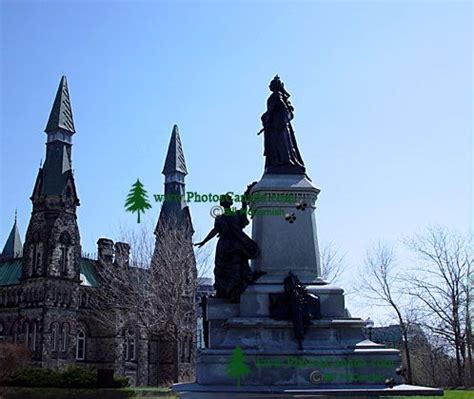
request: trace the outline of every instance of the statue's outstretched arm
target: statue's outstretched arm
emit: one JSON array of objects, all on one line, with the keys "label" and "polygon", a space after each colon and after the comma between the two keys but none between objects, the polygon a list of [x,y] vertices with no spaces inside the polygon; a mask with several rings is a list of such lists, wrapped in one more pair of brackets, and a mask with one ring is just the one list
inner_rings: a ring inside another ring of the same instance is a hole
[{"label": "statue's outstretched arm", "polygon": [[215,237],[218,233],[218,232],[214,227],[205,238],[203,241],[193,244],[196,246],[201,247],[207,243],[210,240]]}]

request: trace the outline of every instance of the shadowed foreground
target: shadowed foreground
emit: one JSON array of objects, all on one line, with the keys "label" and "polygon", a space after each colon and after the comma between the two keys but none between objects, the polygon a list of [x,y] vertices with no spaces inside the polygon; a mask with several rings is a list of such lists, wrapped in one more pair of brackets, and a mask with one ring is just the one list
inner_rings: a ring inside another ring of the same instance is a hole
[{"label": "shadowed foreground", "polygon": [[[107,389],[67,389],[45,388],[24,388],[4,387],[0,389],[0,399],[139,399],[144,398],[148,399],[165,398],[171,399],[179,397],[170,392],[165,388]],[[472,399],[474,396],[474,390],[446,390],[444,393],[444,399]],[[413,396],[409,399],[435,399],[440,397],[428,396]],[[389,399],[393,397],[385,397]],[[402,397],[396,397],[401,399]]]}]

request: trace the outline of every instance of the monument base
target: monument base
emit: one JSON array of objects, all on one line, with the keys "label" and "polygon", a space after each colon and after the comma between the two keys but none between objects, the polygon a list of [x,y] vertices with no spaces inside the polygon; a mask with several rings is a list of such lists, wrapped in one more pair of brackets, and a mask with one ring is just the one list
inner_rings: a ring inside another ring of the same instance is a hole
[{"label": "monument base", "polygon": [[255,387],[244,386],[240,387],[222,385],[218,386],[203,385],[192,383],[186,384],[177,384],[173,385],[172,390],[180,393],[180,398],[187,399],[284,399],[309,398],[320,399],[328,398],[349,399],[377,398],[391,396],[443,396],[443,391],[439,389],[408,385],[397,385],[392,388],[368,386],[364,387],[341,386],[337,388],[320,386],[313,388],[302,388],[298,386],[280,386],[270,385]]},{"label": "monument base", "polygon": [[[344,308],[343,289],[331,286],[313,286],[309,289],[322,299],[322,318],[313,320],[306,330],[301,350],[294,338],[294,328],[291,321],[271,319],[268,314],[267,298],[269,293],[282,291],[281,284],[256,284],[248,287],[246,292],[242,295],[240,304],[230,303],[227,299],[209,298],[205,310],[205,315],[209,336],[207,348],[200,351],[197,358],[197,384],[174,385],[173,390],[180,392],[182,398],[190,398],[305,398],[330,396],[345,397],[371,397],[397,395],[442,395],[442,390],[402,385],[402,377],[395,372],[401,363],[399,351],[365,339],[364,330],[366,322],[359,318],[350,317]],[[386,381],[391,381],[397,387],[387,388]],[[327,316],[327,312],[334,313],[333,317]]]}]

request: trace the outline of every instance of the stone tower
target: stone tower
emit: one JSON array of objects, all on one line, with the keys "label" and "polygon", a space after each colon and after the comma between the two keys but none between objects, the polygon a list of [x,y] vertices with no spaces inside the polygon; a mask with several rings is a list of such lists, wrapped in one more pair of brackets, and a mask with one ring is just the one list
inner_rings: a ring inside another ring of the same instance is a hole
[{"label": "stone tower", "polygon": [[[195,379],[196,332],[195,297],[197,274],[192,242],[193,228],[189,208],[185,200],[185,178],[187,170],[178,127],[174,125],[163,170],[165,178],[164,188],[165,196],[155,231],[156,242],[152,265],[158,277],[159,289],[165,297],[162,302],[165,306],[164,313],[179,312],[179,318],[171,316],[168,323],[169,330],[160,334],[159,374],[161,381],[190,381]],[[175,301],[178,296],[180,303],[177,309],[166,305]],[[174,290],[177,286],[183,294],[177,296]]]},{"label": "stone tower", "polygon": [[[34,358],[40,362],[50,364],[55,359],[59,361],[74,358],[72,347],[67,341],[76,327],[75,307],[77,302],[76,297],[80,281],[80,266],[81,248],[79,231],[77,223],[76,209],[79,204],[71,163],[72,149],[72,137],[75,132],[70,99],[66,77],[62,76],[45,131],[47,135],[45,163],[39,169],[31,198],[33,208],[26,235],[22,261],[21,283],[23,291],[21,317],[28,330],[38,329],[42,332],[43,342],[30,343]],[[26,335],[25,328],[18,326],[18,331]],[[59,334],[64,342],[59,343]]]},{"label": "stone tower", "polygon": [[81,253],[79,230],[77,224],[76,209],[79,204],[71,163],[72,147],[72,136],[75,132],[66,77],[62,76],[60,83],[45,131],[47,133],[46,156],[44,164],[39,170],[31,199],[33,204],[33,210],[26,236],[22,275],[22,279],[45,277],[54,277],[79,282],[79,261]]}]

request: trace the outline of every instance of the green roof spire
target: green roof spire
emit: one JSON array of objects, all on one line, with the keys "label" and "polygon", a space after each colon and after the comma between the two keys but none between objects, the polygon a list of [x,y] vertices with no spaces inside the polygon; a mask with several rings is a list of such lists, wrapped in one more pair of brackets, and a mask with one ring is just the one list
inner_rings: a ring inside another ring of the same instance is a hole
[{"label": "green roof spire", "polygon": [[72,111],[66,76],[62,76],[56,95],[50,115],[45,130],[46,133],[53,133],[61,131],[71,134],[71,135],[75,133]]},{"label": "green roof spire", "polygon": [[168,175],[173,174],[178,172],[187,175],[187,170],[183,151],[180,137],[177,125],[174,125],[169,145],[164,167],[162,172],[164,175]]},{"label": "green roof spire", "polygon": [[23,249],[17,224],[17,211],[15,211],[14,225],[13,226],[4,247],[2,253],[2,257],[9,258],[18,258],[22,257],[22,253]]}]

